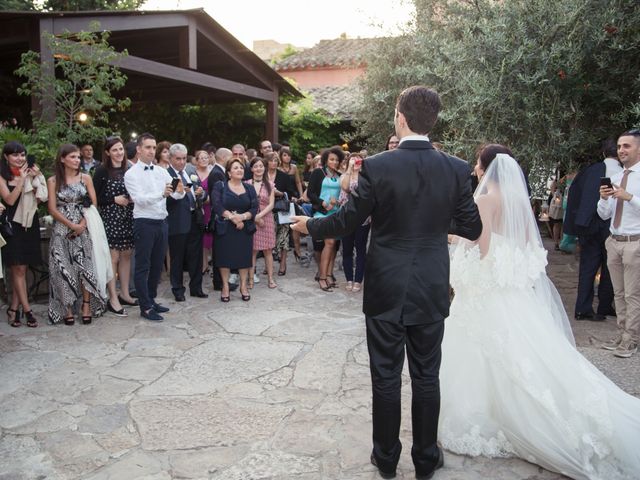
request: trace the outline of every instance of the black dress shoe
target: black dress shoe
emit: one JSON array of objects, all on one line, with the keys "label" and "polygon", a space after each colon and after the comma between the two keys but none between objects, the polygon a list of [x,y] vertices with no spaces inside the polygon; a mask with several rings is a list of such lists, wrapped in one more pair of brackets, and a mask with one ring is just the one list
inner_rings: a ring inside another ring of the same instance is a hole
[{"label": "black dress shoe", "polygon": [[208,294],[205,293],[201,291],[200,292],[196,292],[190,293],[191,298],[192,297],[203,298],[208,298]]},{"label": "black dress shoe", "polygon": [[434,475],[436,471],[444,466],[444,463],[443,452],[441,448],[439,448],[439,456],[438,461],[436,465],[432,471],[430,473],[423,475],[416,473],[416,480],[430,480]]},{"label": "black dress shoe", "polygon": [[165,313],[170,311],[170,309],[154,302],[153,306],[153,310],[154,310],[158,313]]},{"label": "black dress shoe", "polygon": [[175,298],[176,302],[182,302],[186,301],[186,299],[184,295],[175,295]]},{"label": "black dress shoe", "polygon": [[604,312],[598,312],[599,315],[608,316],[617,317],[615,309],[611,309],[611,310]]},{"label": "black dress shoe", "polygon": [[396,473],[395,471],[391,472],[385,472],[378,467],[376,460],[373,454],[373,452],[370,457],[371,464],[375,466],[378,470],[379,473],[382,478],[387,479],[392,479],[396,477]]},{"label": "black dress shoe", "polygon": [[138,296],[136,290],[130,290],[129,294],[130,296],[130,297],[134,298],[138,298]]},{"label": "black dress shoe", "polygon": [[606,319],[604,315],[600,314],[586,313],[576,313],[574,317],[576,321],[577,320],[580,321],[584,320],[593,321],[603,321]]}]

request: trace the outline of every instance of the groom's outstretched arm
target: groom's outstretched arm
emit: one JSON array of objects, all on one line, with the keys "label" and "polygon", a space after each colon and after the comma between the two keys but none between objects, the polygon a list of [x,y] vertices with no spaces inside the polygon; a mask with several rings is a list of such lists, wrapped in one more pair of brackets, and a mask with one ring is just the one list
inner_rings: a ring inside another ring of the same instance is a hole
[{"label": "groom's outstretched arm", "polygon": [[359,175],[357,188],[350,194],[347,203],[343,206],[334,214],[328,217],[310,219],[307,223],[307,228],[312,238],[319,240],[326,238],[332,238],[346,236],[353,232],[357,227],[363,223],[373,210],[375,204],[373,190],[369,175],[366,166],[366,162],[363,162],[363,167]]},{"label": "groom's outstretched arm", "polygon": [[455,209],[454,215],[451,224],[451,229],[450,233],[466,238],[473,241],[480,237],[482,230],[482,223],[478,209],[473,197],[471,186],[471,180],[470,176],[465,174],[466,179],[462,183],[462,191],[458,199]]}]

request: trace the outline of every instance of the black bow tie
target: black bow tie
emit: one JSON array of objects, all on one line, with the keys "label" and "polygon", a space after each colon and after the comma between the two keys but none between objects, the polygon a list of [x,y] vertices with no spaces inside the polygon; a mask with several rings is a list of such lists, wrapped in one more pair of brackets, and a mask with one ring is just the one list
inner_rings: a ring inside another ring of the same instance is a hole
[{"label": "black bow tie", "polygon": [[144,168],[145,172],[147,170],[153,170],[154,166],[152,165],[148,166],[145,166]]}]

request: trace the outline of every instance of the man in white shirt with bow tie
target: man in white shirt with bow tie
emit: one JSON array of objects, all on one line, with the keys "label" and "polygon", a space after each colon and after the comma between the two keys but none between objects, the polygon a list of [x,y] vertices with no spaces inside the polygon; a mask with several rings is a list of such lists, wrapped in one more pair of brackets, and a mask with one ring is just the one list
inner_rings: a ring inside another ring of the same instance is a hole
[{"label": "man in white shirt with bow tie", "polygon": [[170,196],[179,201],[185,194],[183,185],[179,182],[174,192],[171,185],[172,179],[166,170],[153,165],[156,149],[156,141],[152,134],[144,133],[137,137],[137,149],[138,162],[127,170],[124,179],[126,187],[134,203],[134,213],[135,272],[134,280],[142,317],[152,321],[163,321],[162,313],[170,310],[156,302],[155,298],[168,242],[168,232],[166,198]]}]

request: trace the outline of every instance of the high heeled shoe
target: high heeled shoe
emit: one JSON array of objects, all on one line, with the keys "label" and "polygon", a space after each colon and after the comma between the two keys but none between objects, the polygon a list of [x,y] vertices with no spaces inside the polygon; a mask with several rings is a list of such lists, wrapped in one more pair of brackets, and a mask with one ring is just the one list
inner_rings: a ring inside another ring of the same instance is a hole
[{"label": "high heeled shoe", "polygon": [[[82,315],[81,318],[82,324],[87,325],[91,324],[92,322],[92,315]],[[84,300],[82,301],[83,305],[88,304],[90,305],[90,301]]]},{"label": "high heeled shoe", "polygon": [[[330,284],[328,283],[327,278],[319,278],[318,283],[321,289],[322,290],[326,292],[333,292],[333,290]],[[322,283],[323,281],[325,285],[323,287]]]},{"label": "high heeled shoe", "polygon": [[32,311],[30,310],[30,311],[26,312],[28,311],[23,312],[24,317],[27,319],[26,325],[30,328],[34,328],[38,327],[38,322],[34,315]]},{"label": "high heeled shoe", "polygon": [[20,313],[19,309],[14,309],[16,310],[9,308],[7,310],[7,314],[8,324],[13,327],[16,328],[21,326],[22,324],[20,320]]}]

